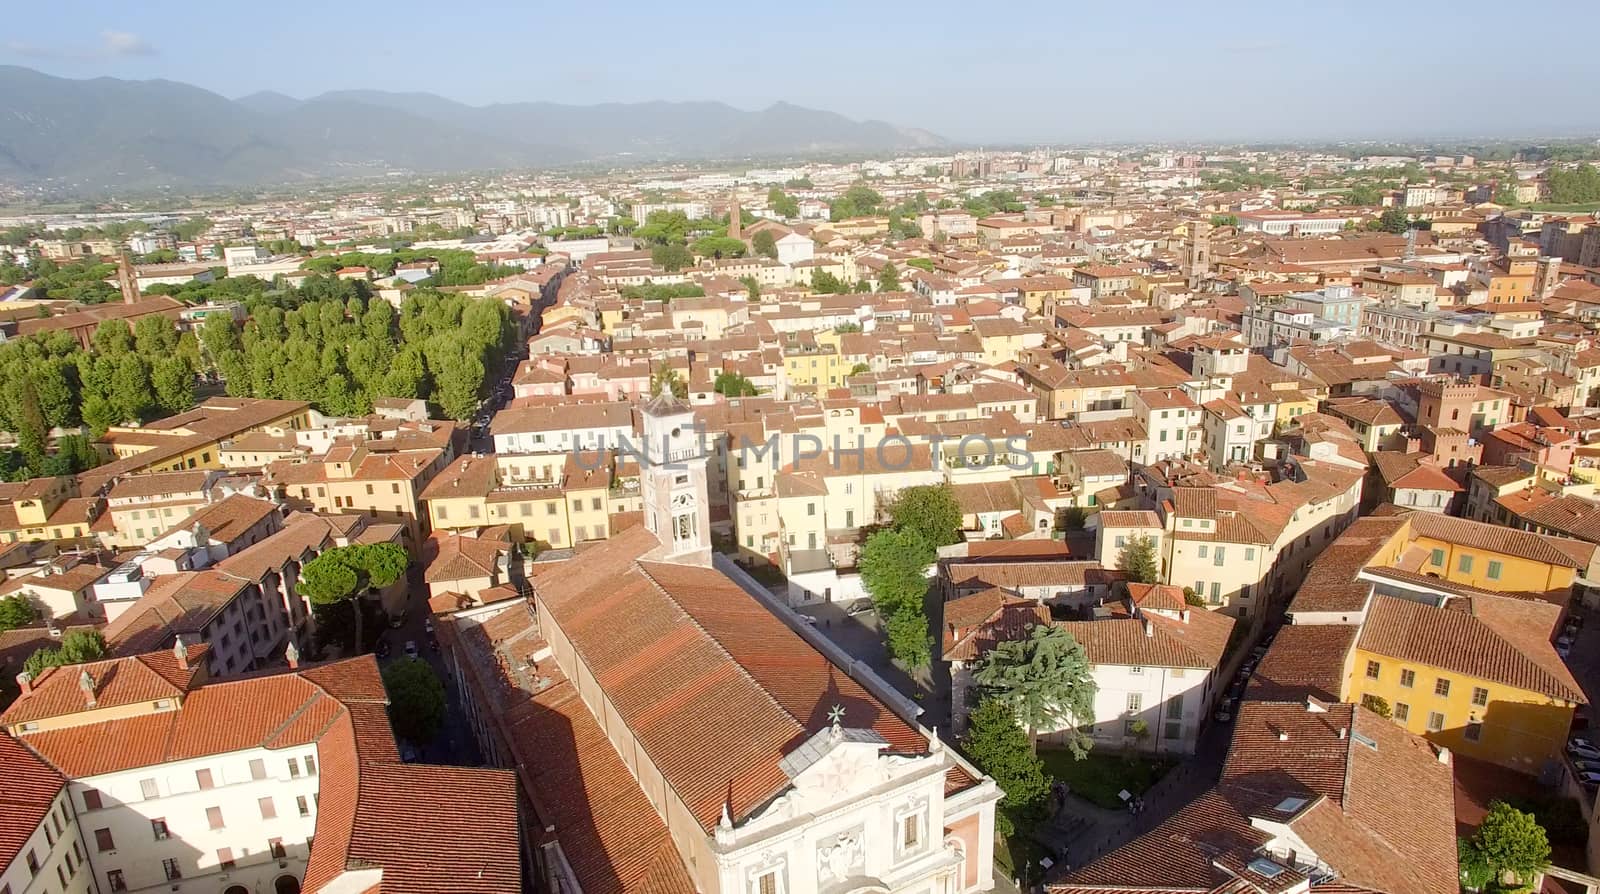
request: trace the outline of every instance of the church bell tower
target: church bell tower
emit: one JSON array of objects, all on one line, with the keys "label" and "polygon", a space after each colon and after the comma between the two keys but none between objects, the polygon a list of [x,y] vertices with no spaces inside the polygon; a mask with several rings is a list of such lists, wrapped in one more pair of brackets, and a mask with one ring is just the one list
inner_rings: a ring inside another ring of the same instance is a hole
[{"label": "church bell tower", "polygon": [[672,394],[669,383],[663,382],[659,393],[642,408],[644,442],[640,472],[645,524],[661,543],[657,557],[687,564],[710,564],[711,554],[708,472],[708,458],[701,432],[696,430],[693,409]]}]

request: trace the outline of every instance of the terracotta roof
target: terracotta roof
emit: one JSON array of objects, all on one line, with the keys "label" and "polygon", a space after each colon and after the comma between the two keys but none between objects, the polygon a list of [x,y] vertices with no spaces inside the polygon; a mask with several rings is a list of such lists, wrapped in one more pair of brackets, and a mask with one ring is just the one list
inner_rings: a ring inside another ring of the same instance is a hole
[{"label": "terracotta roof", "polygon": [[[928,747],[925,738],[785,625],[729,578],[710,568],[639,561],[659,545],[653,533],[637,527],[598,544],[582,557],[535,578],[536,596],[572,644],[575,651],[660,772],[707,832],[714,828],[726,803],[736,819],[749,815],[789,783],[778,761],[826,721],[829,707],[839,702],[854,710],[843,719],[847,726],[875,728],[888,742],[891,751],[921,754]],[[684,725],[681,716],[701,716],[706,722]]]},{"label": "terracotta roof", "polygon": [[1015,590],[1025,587],[1065,587],[1104,586],[1126,577],[1122,572],[1102,568],[1096,560],[1046,560],[1003,562],[966,562],[953,560],[946,565],[946,573],[952,586],[961,589],[1000,587]]},{"label": "terracotta roof", "polygon": [[1281,627],[1249,682],[1246,697],[1252,700],[1297,701],[1308,696],[1327,701],[1337,701],[1343,688],[1345,661],[1360,629],[1354,624],[1286,624]]},{"label": "terracotta roof", "polygon": [[1119,891],[1156,892],[1256,892],[1289,890],[1309,879],[1281,863],[1269,879],[1249,867],[1273,836],[1252,820],[1285,824],[1335,871],[1337,883],[1310,885],[1311,892],[1359,890],[1401,894],[1448,894],[1457,890],[1454,810],[1450,766],[1439,762],[1430,744],[1363,709],[1337,703],[1309,711],[1307,703],[1247,702],[1242,706],[1220,782],[1149,832],[1082,867],[1050,887],[1055,894]]},{"label": "terracotta roof", "polygon": [[[1547,603],[1483,596],[1466,599],[1468,611],[1457,610],[1453,605],[1438,607],[1396,597],[1375,595],[1356,645],[1363,650],[1405,661],[1432,666],[1577,703],[1586,702],[1580,688],[1549,642],[1562,609]],[[1550,660],[1544,660],[1536,653],[1548,651]]]},{"label": "terracotta roof", "polygon": [[1416,536],[1443,540],[1456,544],[1509,555],[1547,564],[1580,569],[1585,568],[1595,548],[1595,544],[1548,536],[1490,524],[1429,513],[1414,513],[1408,516]]},{"label": "terracotta roof", "polygon": [[0,855],[9,861],[17,854],[36,831],[39,824],[49,813],[66,782],[66,777],[11,736],[0,732],[0,766],[4,771],[6,783],[0,790]]},{"label": "terracotta roof", "polygon": [[86,694],[81,687],[83,673],[87,673],[94,683],[95,709],[100,710],[163,699],[177,699],[196,685],[203,669],[205,646],[189,648],[187,668],[181,667],[173,652],[157,652],[63,667],[46,668],[32,683],[32,691],[14,702],[0,717],[0,727],[83,713],[86,709]]}]

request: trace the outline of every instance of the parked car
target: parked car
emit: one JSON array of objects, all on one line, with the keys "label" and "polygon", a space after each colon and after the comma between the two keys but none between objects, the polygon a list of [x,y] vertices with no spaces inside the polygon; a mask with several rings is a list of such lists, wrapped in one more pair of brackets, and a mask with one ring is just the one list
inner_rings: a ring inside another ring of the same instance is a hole
[{"label": "parked car", "polygon": [[1576,736],[1569,739],[1569,748],[1574,747],[1579,747],[1594,750],[1600,750],[1592,740],[1586,737]]},{"label": "parked car", "polygon": [[424,631],[429,634],[434,634],[434,625],[431,616],[424,619]]},{"label": "parked car", "polygon": [[1556,649],[1559,658],[1565,659],[1569,657],[1571,653],[1571,645],[1558,643]]},{"label": "parked car", "polygon": [[867,613],[874,610],[874,604],[870,598],[857,599],[850,603],[846,609],[847,616],[855,616]]},{"label": "parked car", "polygon": [[1578,759],[1593,760],[1600,761],[1600,750],[1588,745],[1569,744],[1568,749],[1568,754],[1574,758]]},{"label": "parked car", "polygon": [[404,651],[407,656],[412,659],[417,659],[420,653],[417,645],[414,640],[407,640],[404,646]]},{"label": "parked car", "polygon": [[1593,788],[1600,787],[1600,772],[1580,772],[1577,777],[1579,782],[1586,787]]},{"label": "parked car", "polygon": [[1600,772],[1600,761],[1590,760],[1576,759],[1571,762],[1575,768],[1583,772]]}]

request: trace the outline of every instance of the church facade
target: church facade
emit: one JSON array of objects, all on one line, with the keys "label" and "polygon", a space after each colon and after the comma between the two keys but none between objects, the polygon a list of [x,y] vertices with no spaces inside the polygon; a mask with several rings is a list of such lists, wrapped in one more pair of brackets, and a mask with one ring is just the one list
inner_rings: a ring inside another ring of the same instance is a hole
[{"label": "church facade", "polygon": [[930,733],[875,694],[876,681],[857,680],[757,593],[754,581],[737,580],[711,560],[705,453],[688,407],[664,394],[644,407],[645,458],[641,464],[644,522],[533,577],[533,598],[466,610],[440,623],[464,702],[491,760],[522,771],[531,811],[546,832],[536,853],[537,871],[551,889],[592,893],[638,891],[731,894],[827,894],[853,892],[960,894],[993,888],[994,812],[1000,789]]}]

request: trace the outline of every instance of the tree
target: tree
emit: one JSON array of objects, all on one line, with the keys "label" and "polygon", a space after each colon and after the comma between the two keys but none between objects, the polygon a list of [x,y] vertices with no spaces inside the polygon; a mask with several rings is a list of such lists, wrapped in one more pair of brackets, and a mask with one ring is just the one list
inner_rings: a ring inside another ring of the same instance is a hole
[{"label": "tree", "polygon": [[678,272],[694,263],[693,255],[686,246],[679,244],[655,245],[651,250],[651,258],[653,263],[669,272]]},{"label": "tree", "polygon": [[760,282],[752,275],[739,276],[739,282],[746,287],[748,295],[748,300],[755,301],[759,299],[761,294]]},{"label": "tree", "polygon": [[769,189],[767,200],[769,208],[775,213],[786,219],[798,217],[800,213],[797,200],[783,191],[779,186],[774,186]]},{"label": "tree", "polygon": [[892,262],[887,262],[879,272],[877,278],[878,291],[899,291],[901,287],[898,270]]},{"label": "tree", "polygon": [[1026,731],[1020,726],[1010,707],[999,699],[985,699],[969,714],[967,731],[961,742],[963,752],[977,767],[994,780],[1004,795],[999,805],[1002,809],[997,815],[997,831],[1008,836],[1013,832],[1013,817],[1030,817],[1040,812],[1050,789],[1050,781]]},{"label": "tree", "polygon": [[1388,720],[1392,715],[1390,706],[1387,700],[1379,696],[1372,694],[1367,694],[1362,696],[1362,706]]},{"label": "tree", "polygon": [[1383,212],[1377,220],[1370,225],[1374,229],[1393,234],[1404,233],[1410,226],[1410,221],[1405,211],[1397,207],[1390,207]]},{"label": "tree", "polygon": [[748,378],[741,374],[726,370],[718,373],[714,381],[713,390],[727,397],[738,397],[755,396],[759,391]]},{"label": "tree", "polygon": [[24,669],[36,679],[47,668],[80,664],[98,660],[105,656],[106,645],[103,635],[96,630],[77,630],[66,634],[59,647],[42,647],[34,652],[24,663]]},{"label": "tree", "polygon": [[1119,568],[1128,574],[1131,580],[1141,583],[1152,584],[1158,581],[1159,571],[1154,542],[1149,536],[1133,536],[1127,541],[1119,554],[1118,561]]},{"label": "tree", "polygon": [[[1094,699],[1096,687],[1084,649],[1066,629],[1047,624],[1034,624],[1025,639],[1001,642],[976,662],[973,678],[988,698],[996,699],[1008,706],[1019,723],[1032,735],[1042,731],[1050,732],[1094,723]],[[1069,738],[1069,749],[1081,760],[1090,747],[1090,738],[1079,733]]]},{"label": "tree", "polygon": [[811,286],[812,291],[821,294],[845,294],[850,290],[839,278],[829,271],[819,269],[813,272]]},{"label": "tree", "polygon": [[963,514],[952,487],[946,483],[903,488],[888,508],[893,524],[896,529],[913,531],[931,547],[951,545],[959,541]]},{"label": "tree", "polygon": [[156,360],[151,369],[150,376],[156,404],[169,416],[189,409],[195,402],[193,373],[188,364],[182,357],[169,356]]},{"label": "tree", "polygon": [[890,655],[908,668],[919,669],[929,666],[932,658],[932,643],[927,615],[921,605],[908,603],[895,610],[885,621],[886,644]]},{"label": "tree", "polygon": [[846,378],[852,377],[872,371],[870,367],[867,363],[861,362],[857,362],[847,374]]},{"label": "tree", "polygon": [[314,606],[330,609],[349,603],[354,615],[355,651],[361,652],[364,642],[362,636],[363,612],[359,597],[362,592],[359,573],[342,550],[331,548],[302,566],[297,587]]},{"label": "tree", "polygon": [[934,271],[934,263],[930,258],[912,258],[907,260],[907,265],[930,273]]},{"label": "tree", "polygon": [[720,235],[712,235],[697,239],[690,247],[694,255],[701,257],[728,258],[738,258],[744,256],[747,248],[742,240]]},{"label": "tree", "polygon": [[0,600],[0,632],[10,630],[29,625],[37,618],[38,612],[28,598],[21,594],[14,594]]},{"label": "tree", "polygon": [[1378,205],[1381,200],[1381,194],[1375,186],[1363,183],[1355,186],[1347,192],[1345,198],[1348,203],[1353,205],[1372,206]]},{"label": "tree", "polygon": [[14,419],[18,447],[30,468],[40,471],[44,461],[49,430],[32,381],[25,379],[20,382],[20,394]]},{"label": "tree", "polygon": [[778,255],[775,238],[770,230],[763,230],[756,233],[751,240],[751,245],[757,255],[769,258],[776,259]]},{"label": "tree", "polygon": [[1492,879],[1498,879],[1509,873],[1519,882],[1525,882],[1549,865],[1551,850],[1546,832],[1537,822],[1532,814],[1521,811],[1502,801],[1494,801],[1480,826],[1468,844],[1477,861],[1490,870]]},{"label": "tree", "polygon": [[660,393],[663,385],[669,388],[674,396],[680,399],[686,399],[688,395],[688,385],[683,382],[676,369],[663,362],[653,369],[649,388],[652,395]]},{"label": "tree", "polygon": [[433,740],[443,723],[446,711],[445,689],[429,662],[406,658],[389,663],[383,670],[382,679],[389,698],[389,717],[396,734],[402,738],[415,743],[426,743]]},{"label": "tree", "polygon": [[928,585],[926,570],[936,557],[935,551],[919,534],[910,530],[884,529],[869,536],[861,551],[859,563],[863,583],[869,594],[880,617],[888,621],[904,610],[914,610],[921,616]]},{"label": "tree", "polygon": [[1069,531],[1084,531],[1087,519],[1087,512],[1083,507],[1075,506],[1069,506],[1063,510],[1061,521],[1062,529]]},{"label": "tree", "polygon": [[1211,225],[1215,227],[1238,227],[1238,219],[1236,215],[1230,214],[1214,214],[1210,219]]}]

